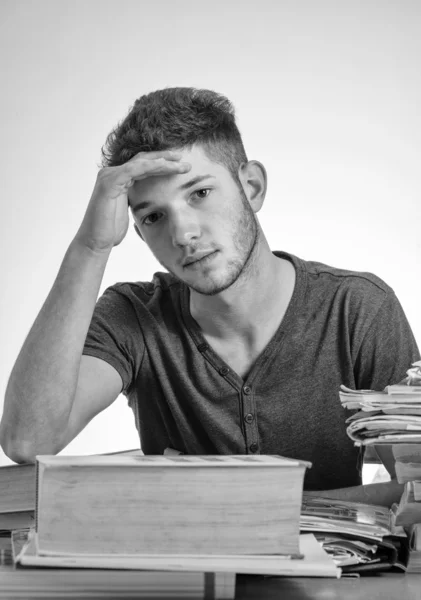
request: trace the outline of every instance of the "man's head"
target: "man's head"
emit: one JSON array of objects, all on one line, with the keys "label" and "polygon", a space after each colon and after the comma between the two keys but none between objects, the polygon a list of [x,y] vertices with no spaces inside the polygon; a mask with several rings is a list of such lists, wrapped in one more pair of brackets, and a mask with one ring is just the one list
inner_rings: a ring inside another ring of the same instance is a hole
[{"label": "man's head", "polygon": [[102,166],[118,166],[125,163],[138,153],[167,150],[189,149],[194,145],[200,145],[209,159],[224,166],[230,173],[235,182],[241,187],[238,175],[240,164],[248,162],[240,133],[235,122],[235,109],[227,98],[211,90],[181,87],[158,90],[142,96],[136,101],[126,117],[108,136],[102,151]]},{"label": "man's head", "polygon": [[189,88],[167,88],[141,97],[136,102],[126,118],[109,135],[103,150],[103,166],[117,166],[125,163],[138,153],[165,150],[177,150],[182,156],[181,161],[190,163],[192,167],[186,174],[152,177],[135,182],[129,191],[129,202],[135,222],[136,231],[148,245],[159,262],[170,272],[198,293],[214,295],[231,286],[245,270],[258,243],[259,229],[255,214],[262,204],[266,188],[266,174],[263,166],[256,161],[248,162],[235,120],[233,107],[226,98],[212,91]]}]

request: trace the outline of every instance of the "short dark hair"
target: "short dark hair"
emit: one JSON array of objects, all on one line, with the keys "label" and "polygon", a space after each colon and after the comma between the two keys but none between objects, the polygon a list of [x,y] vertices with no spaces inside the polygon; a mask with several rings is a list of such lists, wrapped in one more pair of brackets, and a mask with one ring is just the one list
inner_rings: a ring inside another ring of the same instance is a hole
[{"label": "short dark hair", "polygon": [[239,186],[238,170],[241,163],[248,162],[241,136],[235,121],[235,110],[232,104],[226,97],[211,90],[188,87],[174,87],[155,91],[142,96],[135,101],[128,114],[109,134],[101,151],[103,167],[118,166],[126,162],[139,152],[147,152],[189,148],[196,144],[200,145],[210,160],[226,167]]}]

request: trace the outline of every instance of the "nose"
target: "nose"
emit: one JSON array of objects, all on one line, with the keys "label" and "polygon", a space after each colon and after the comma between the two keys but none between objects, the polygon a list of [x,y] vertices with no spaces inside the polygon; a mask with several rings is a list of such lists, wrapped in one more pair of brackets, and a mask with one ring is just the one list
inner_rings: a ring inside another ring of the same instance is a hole
[{"label": "nose", "polygon": [[171,214],[169,230],[172,241],[173,247],[183,247],[189,245],[200,237],[200,227],[197,218],[192,211],[186,210],[178,211]]}]

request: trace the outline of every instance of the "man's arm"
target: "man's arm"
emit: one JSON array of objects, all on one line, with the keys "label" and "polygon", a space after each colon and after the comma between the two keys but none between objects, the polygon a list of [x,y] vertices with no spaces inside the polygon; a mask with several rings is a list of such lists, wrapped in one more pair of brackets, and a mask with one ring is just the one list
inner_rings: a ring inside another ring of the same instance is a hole
[{"label": "man's arm", "polygon": [[80,364],[84,342],[92,316],[99,288],[109,253],[96,253],[74,239],[68,249],[53,287],[25,341],[11,374],[6,391],[4,409],[0,429],[0,440],[5,453],[16,462],[27,462],[32,460],[36,454],[49,453],[55,454],[64,447],[63,440],[76,391]]},{"label": "man's arm", "polygon": [[126,234],[129,224],[127,191],[134,181],[148,177],[184,173],[192,166],[179,161],[181,155],[168,151],[160,152],[140,153],[123,165],[101,169],[82,223],[66,254],[53,287],[26,339],[12,371],[6,391],[4,410],[0,426],[0,442],[5,453],[15,462],[32,462],[37,454],[55,454],[65,447],[93,416],[108,406],[121,393],[122,381],[116,370],[105,362],[91,357],[82,357],[83,347],[92,317],[104,271],[112,248],[121,242]]},{"label": "man's arm", "polygon": [[395,469],[395,461],[391,445],[376,445],[375,449],[378,456],[387,470],[392,480],[390,481],[363,485],[324,491],[315,491],[305,492],[305,494],[339,500],[379,505],[390,507],[394,503],[399,503],[405,485],[397,483]]},{"label": "man's arm", "polygon": [[324,491],[304,491],[305,495],[321,497],[338,500],[343,500],[353,502],[361,502],[361,503],[378,505],[390,507],[394,503],[398,503],[403,492],[403,484],[399,484],[395,479],[387,482],[376,483]]}]

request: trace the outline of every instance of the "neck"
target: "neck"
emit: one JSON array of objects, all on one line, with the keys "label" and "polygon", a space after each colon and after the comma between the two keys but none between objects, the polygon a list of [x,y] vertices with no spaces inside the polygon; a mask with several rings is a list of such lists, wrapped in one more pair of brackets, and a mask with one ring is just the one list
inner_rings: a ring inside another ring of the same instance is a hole
[{"label": "neck", "polygon": [[295,280],[295,273],[293,265],[288,261],[277,257],[272,253],[266,240],[261,232],[259,243],[255,246],[255,251],[247,268],[233,285],[219,294],[212,296],[205,296],[190,289],[190,311],[192,316],[198,323],[204,333],[216,338],[225,339],[232,337],[243,337],[251,339],[257,336],[263,327],[269,326],[283,315],[291,297]]}]

